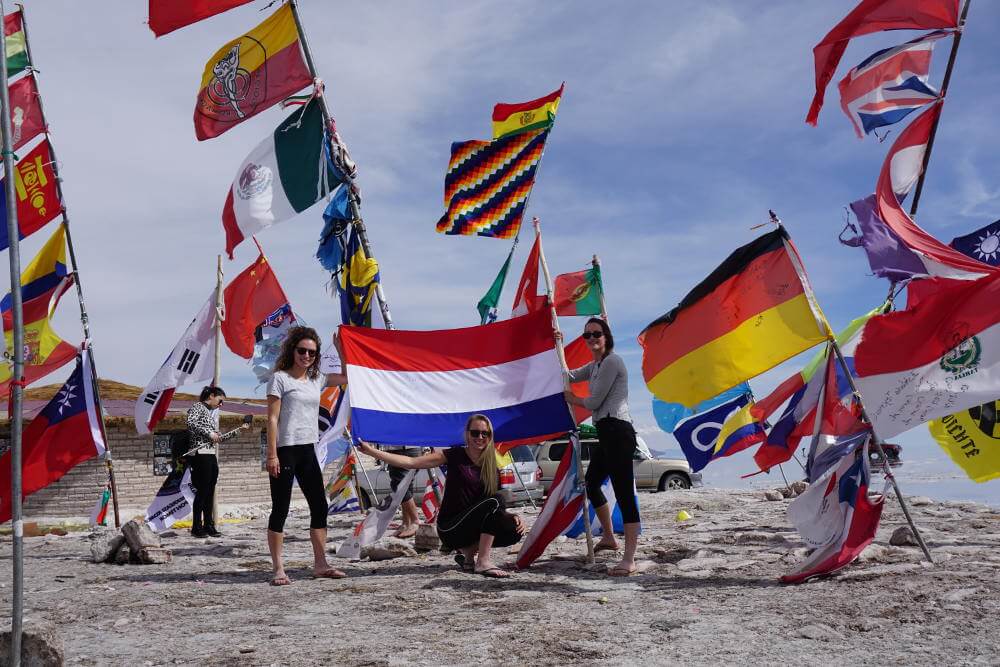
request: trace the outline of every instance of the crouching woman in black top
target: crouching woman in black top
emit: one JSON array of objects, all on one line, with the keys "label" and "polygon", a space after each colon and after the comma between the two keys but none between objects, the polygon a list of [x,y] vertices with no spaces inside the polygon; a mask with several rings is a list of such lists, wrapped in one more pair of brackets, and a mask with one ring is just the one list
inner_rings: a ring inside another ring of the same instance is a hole
[{"label": "crouching woman in black top", "polygon": [[498,495],[499,479],[491,421],[485,415],[475,414],[467,420],[464,435],[465,447],[443,448],[414,458],[380,451],[363,442],[360,448],[362,452],[399,468],[412,469],[428,469],[447,464],[444,493],[437,521],[438,533],[444,547],[459,551],[456,560],[464,569],[491,578],[507,578],[511,574],[492,563],[491,552],[492,547],[506,547],[518,543],[526,530],[520,517],[507,512],[502,497]]}]

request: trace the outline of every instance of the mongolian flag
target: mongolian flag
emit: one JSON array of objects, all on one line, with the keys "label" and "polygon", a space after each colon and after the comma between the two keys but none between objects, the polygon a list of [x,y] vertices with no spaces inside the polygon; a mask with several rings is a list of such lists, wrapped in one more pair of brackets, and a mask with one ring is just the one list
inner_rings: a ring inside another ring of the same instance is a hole
[{"label": "mongolian flag", "polygon": [[599,265],[588,270],[556,276],[554,283],[554,297],[557,314],[564,316],[587,316],[602,315],[601,305],[603,290]]},{"label": "mongolian flag", "polygon": [[34,76],[30,74],[19,79],[9,86],[13,150],[17,150],[45,130],[45,125],[38,99],[39,97]]},{"label": "mongolian flag", "polygon": [[638,337],[643,350],[643,374],[650,391],[661,400],[693,406],[759,374],[827,339],[826,327],[812,302],[810,289],[796,253],[784,228],[779,227],[735,251],[708,277],[685,297],[678,306],[647,326]]},{"label": "mongolian flag", "polygon": [[[67,274],[65,228],[60,224],[54,234],[23,272],[20,281],[23,304],[24,328],[24,379],[30,384],[73,360],[77,353],[76,348],[62,340],[51,328],[51,318],[60,298],[72,284],[73,276]],[[6,346],[8,350],[13,348],[12,298],[8,293],[0,303],[2,314]],[[11,366],[0,363],[0,399],[9,394],[12,375]]]},{"label": "mongolian flag", "polygon": [[851,38],[880,31],[906,29],[933,29],[954,28],[958,25],[960,0],[861,0],[859,4],[826,35],[813,49],[815,64],[815,94],[806,118],[807,124],[816,125],[827,87],[832,78]]},{"label": "mongolian flag", "polygon": [[[103,454],[106,450],[100,416],[96,405],[94,387],[94,375],[88,351],[84,349],[79,355],[76,368],[59,391],[23,431],[23,458],[22,462],[23,496],[31,495],[58,480],[78,464]],[[10,520],[12,508],[10,451],[0,457],[0,523]]]},{"label": "mongolian flag", "polygon": [[[53,162],[48,140],[44,140],[25,155],[15,164],[15,191],[17,198],[17,204],[19,235],[22,239],[37,231],[63,211],[58,195],[57,182],[52,166]],[[0,224],[0,250],[5,249],[9,246],[9,240],[6,221],[6,189],[0,179],[0,210],[2,217]]]},{"label": "mongolian flag", "polygon": [[27,46],[21,10],[4,16],[4,27],[8,77],[12,77],[28,68],[29,63],[26,45]]},{"label": "mongolian flag", "polygon": [[445,213],[436,226],[437,232],[452,235],[475,235],[498,238],[514,238],[518,233],[548,133],[546,128],[507,136],[491,141],[473,140],[451,144],[451,158],[445,180]]},{"label": "mongolian flag", "polygon": [[225,318],[221,325],[222,334],[229,349],[239,356],[249,359],[253,356],[256,331],[275,311],[289,302],[264,255],[260,254],[256,261],[237,276],[224,290]]},{"label": "mongolian flag", "polygon": [[188,0],[182,3],[175,0],[149,0],[149,27],[154,33],[158,37],[241,5],[248,4],[252,0]]},{"label": "mongolian flag", "polygon": [[259,113],[312,83],[313,79],[304,61],[291,5],[286,3],[266,20],[246,34],[225,44],[208,60],[203,75],[194,113],[195,132],[199,141],[219,136],[230,128]]},{"label": "mongolian flag", "polygon": [[552,128],[564,88],[564,84],[556,91],[538,99],[518,104],[500,103],[495,105],[492,118],[493,126],[493,137],[497,138],[528,131]]}]

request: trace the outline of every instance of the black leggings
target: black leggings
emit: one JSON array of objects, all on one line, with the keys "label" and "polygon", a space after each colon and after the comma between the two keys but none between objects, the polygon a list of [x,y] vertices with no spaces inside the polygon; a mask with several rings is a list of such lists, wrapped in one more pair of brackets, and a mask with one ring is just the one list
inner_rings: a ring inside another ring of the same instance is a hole
[{"label": "black leggings", "polygon": [[192,528],[214,526],[214,496],[219,474],[218,460],[214,454],[199,454],[191,455],[191,482],[195,489],[192,524]]},{"label": "black leggings", "polygon": [[269,476],[272,507],[268,522],[269,531],[282,534],[290,505],[293,479],[297,481],[310,507],[310,529],[326,529],[328,506],[321,469],[317,460],[313,444],[277,447],[280,469],[279,477]]},{"label": "black leggings", "polygon": [[602,482],[610,476],[617,503],[622,515],[623,523],[636,523],[641,521],[634,493],[633,455],[637,447],[635,432],[631,423],[611,417],[605,417],[596,423],[599,446],[590,448],[590,460],[586,475],[587,495],[592,505],[596,508],[603,506],[608,502],[601,489]]},{"label": "black leggings", "polygon": [[477,544],[482,533],[494,535],[493,547],[506,547],[518,543],[522,536],[517,532],[514,516],[506,512],[503,498],[497,495],[479,501],[456,517],[438,517],[438,534],[444,547],[455,550]]}]

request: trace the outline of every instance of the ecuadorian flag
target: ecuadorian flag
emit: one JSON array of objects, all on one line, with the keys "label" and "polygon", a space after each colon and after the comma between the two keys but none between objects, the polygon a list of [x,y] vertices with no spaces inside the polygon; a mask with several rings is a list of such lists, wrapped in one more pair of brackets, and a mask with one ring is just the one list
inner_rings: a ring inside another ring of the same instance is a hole
[{"label": "ecuadorian flag", "polygon": [[650,391],[661,400],[691,407],[759,374],[827,339],[826,328],[810,300],[810,293],[796,253],[784,229],[780,227],[735,251],[707,278],[690,292],[677,307],[648,325],[638,337],[643,350],[643,374]]}]

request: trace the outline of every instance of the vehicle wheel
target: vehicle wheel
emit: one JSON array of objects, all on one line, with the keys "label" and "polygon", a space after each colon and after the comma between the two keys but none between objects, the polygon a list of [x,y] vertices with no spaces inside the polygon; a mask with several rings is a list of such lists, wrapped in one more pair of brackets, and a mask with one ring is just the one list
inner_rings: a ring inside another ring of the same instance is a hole
[{"label": "vehicle wheel", "polygon": [[680,473],[665,473],[660,479],[658,487],[658,491],[673,490],[680,490],[689,489],[691,485],[689,479],[684,475]]},{"label": "vehicle wheel", "polygon": [[372,504],[368,494],[366,490],[360,489],[358,494],[359,496],[359,504],[361,509],[366,510],[372,506]]}]

